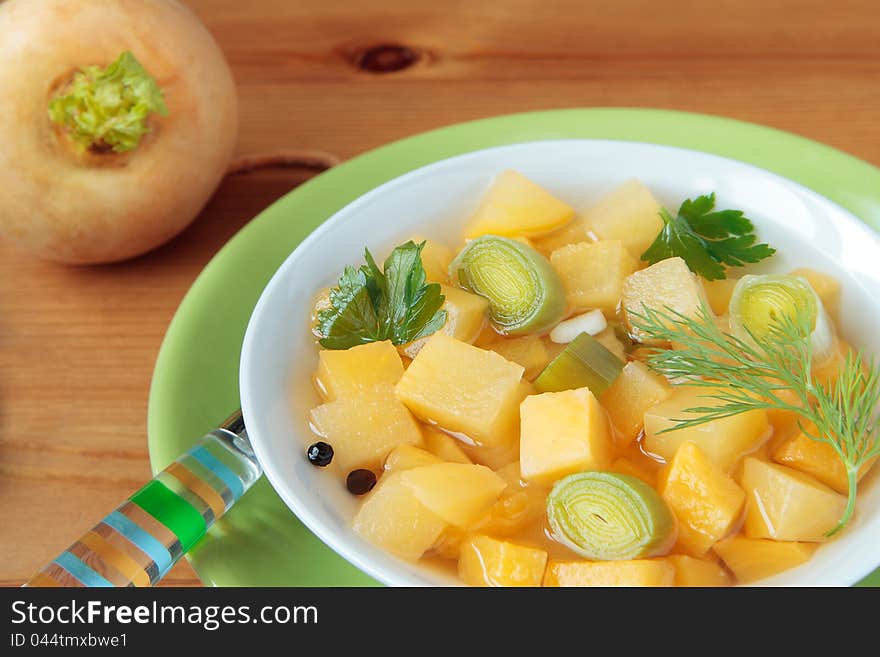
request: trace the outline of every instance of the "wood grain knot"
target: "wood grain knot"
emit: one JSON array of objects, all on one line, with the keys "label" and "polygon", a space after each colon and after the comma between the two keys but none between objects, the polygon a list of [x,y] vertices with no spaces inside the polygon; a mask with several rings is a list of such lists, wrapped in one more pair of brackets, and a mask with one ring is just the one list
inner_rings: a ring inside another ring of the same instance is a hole
[{"label": "wood grain knot", "polygon": [[408,68],[417,63],[421,56],[419,52],[407,46],[398,44],[380,44],[356,50],[352,59],[355,66],[367,72],[381,74],[397,72]]}]

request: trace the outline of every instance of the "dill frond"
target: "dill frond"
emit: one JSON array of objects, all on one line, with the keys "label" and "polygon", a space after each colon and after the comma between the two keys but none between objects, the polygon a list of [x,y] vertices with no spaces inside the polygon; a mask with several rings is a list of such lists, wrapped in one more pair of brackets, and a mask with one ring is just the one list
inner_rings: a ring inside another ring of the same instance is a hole
[{"label": "dill frond", "polygon": [[811,317],[802,311],[781,318],[762,340],[749,333],[750,340],[744,340],[722,330],[713,322],[708,309],[704,304],[695,319],[668,308],[664,310],[643,306],[643,313],[633,313],[633,325],[653,340],[675,342],[676,349],[651,348],[647,361],[651,368],[686,385],[712,388],[706,398],[721,403],[712,406],[689,408],[685,412],[695,417],[680,421],[668,431],[694,426],[757,409],[775,409],[793,412],[799,416],[799,427],[809,438],[830,445],[846,467],[849,487],[847,505],[838,523],[827,535],[834,535],[848,523],[855,509],[858,473],[863,464],[880,455],[880,370],[874,360],[866,361],[860,354],[851,352],[846,356],[837,380],[826,384],[816,381],[812,375]]}]

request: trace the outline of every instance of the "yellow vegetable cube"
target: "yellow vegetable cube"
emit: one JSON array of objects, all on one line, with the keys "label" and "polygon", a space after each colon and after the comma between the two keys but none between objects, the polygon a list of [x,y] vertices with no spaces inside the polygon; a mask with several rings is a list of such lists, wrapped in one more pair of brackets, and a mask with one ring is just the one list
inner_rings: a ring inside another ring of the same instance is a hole
[{"label": "yellow vegetable cube", "polygon": [[415,236],[410,239],[416,244],[418,244],[424,241],[425,243],[421,253],[421,258],[427,281],[444,284],[448,282],[449,278],[448,269],[454,255],[451,249],[446,245],[438,241],[429,239],[419,236]]},{"label": "yellow vegetable cube", "polygon": [[[447,319],[440,331],[464,342],[473,343],[481,333],[487,321],[488,314],[488,300],[483,297],[449,285],[441,285],[441,291],[446,296],[442,307],[447,312]],[[413,360],[431,336],[427,336],[398,347],[402,354]]]},{"label": "yellow vegetable cube", "polygon": [[712,311],[718,315],[727,315],[730,301],[734,289],[739,281],[739,279],[733,278],[726,278],[710,281],[700,279],[705,296]]},{"label": "yellow vegetable cube", "polygon": [[386,458],[383,467],[386,472],[394,471],[397,472],[414,468],[443,462],[442,459],[423,449],[409,445],[400,445],[392,450]]},{"label": "yellow vegetable cube", "polygon": [[433,335],[406,370],[396,387],[397,397],[419,417],[453,432],[462,433],[480,444],[497,445],[515,434],[518,424],[518,406],[521,399],[520,381],[524,370],[521,366],[510,362],[494,352],[480,349],[441,333]]},{"label": "yellow vegetable cube", "polygon": [[709,458],[716,465],[729,474],[740,457],[757,449],[770,435],[769,424],[765,410],[754,410],[687,428],[679,429],[666,433],[660,432],[678,424],[677,420],[686,420],[695,416],[683,411],[696,407],[712,407],[722,403],[705,396],[713,394],[713,389],[694,386],[680,386],[664,401],[654,406],[645,413],[644,420],[645,437],[643,443],[646,450],[663,458],[668,462],[672,459],[680,445],[689,441],[695,443]]},{"label": "yellow vegetable cube", "polygon": [[468,224],[465,230],[465,238],[470,239],[486,234],[491,234],[510,237],[539,235],[553,231],[570,221],[574,215],[573,209],[518,172],[507,170],[498,175],[477,211]]},{"label": "yellow vegetable cube", "polygon": [[528,587],[541,586],[548,555],[544,550],[495,539],[485,535],[473,535],[462,543],[458,565],[459,576],[467,584],[473,586],[486,586],[505,587],[509,586]]},{"label": "yellow vegetable cube", "polygon": [[584,213],[585,221],[596,236],[602,240],[621,240],[634,258],[638,259],[657,237],[664,225],[659,215],[660,204],[646,187],[640,181],[633,179],[625,182]]},{"label": "yellow vegetable cube", "polygon": [[395,385],[402,376],[404,369],[400,356],[390,340],[359,345],[345,350],[323,350],[319,352],[319,363],[315,378],[317,386],[325,400],[329,401],[356,396],[364,389],[381,384]]},{"label": "yellow vegetable cube", "polygon": [[[829,444],[816,441],[808,437],[802,431],[783,441],[773,453],[773,460],[783,465],[788,466],[812,476],[841,494],[847,494],[849,489],[846,468],[841,459]],[[863,465],[858,474],[859,481],[873,464],[876,458]]]},{"label": "yellow vegetable cube", "polygon": [[410,489],[418,501],[449,524],[464,528],[472,524],[491,508],[507,485],[505,481],[490,469],[481,465],[454,463],[441,463],[406,470],[401,473],[401,480],[404,486]]},{"label": "yellow vegetable cube", "polygon": [[621,300],[624,321],[628,331],[636,340],[645,341],[644,332],[634,327],[640,320],[633,313],[644,315],[645,307],[661,312],[667,313],[671,310],[691,318],[697,317],[703,298],[703,292],[697,279],[682,258],[676,257],[663,260],[642,270],[634,272],[624,280]]},{"label": "yellow vegetable cube", "polygon": [[808,561],[814,552],[815,546],[808,543],[788,542],[780,542],[771,540],[747,538],[737,534],[714,545],[714,551],[721,557],[725,564],[734,574],[739,583],[749,583],[759,580],[800,565]]},{"label": "yellow vegetable cube", "polygon": [[332,445],[334,449],[334,461],[345,471],[357,468],[378,469],[388,454],[399,445],[422,445],[422,435],[419,425],[405,406],[396,399],[392,387],[386,384],[362,390],[355,396],[344,397],[312,409],[310,413],[310,423],[316,433]]},{"label": "yellow vegetable cube", "polygon": [[645,413],[653,407],[668,398],[672,393],[672,387],[663,376],[658,374],[639,361],[630,361],[624,367],[621,373],[600,398],[600,402],[607,411],[620,439],[625,444],[632,442],[643,430]]},{"label": "yellow vegetable cube", "polygon": [[462,443],[446,433],[436,428],[430,427],[426,427],[423,431],[423,436],[426,449],[443,461],[447,462],[456,463],[471,464],[472,462],[462,448]]},{"label": "yellow vegetable cube", "polygon": [[554,251],[563,246],[593,240],[589,227],[584,217],[576,217],[562,227],[550,233],[534,239],[534,247],[547,257]]},{"label": "yellow vegetable cube", "polygon": [[529,396],[521,404],[521,423],[520,462],[522,478],[527,481],[549,486],[562,477],[577,472],[606,469],[612,458],[612,445],[605,413],[588,387],[573,390]]},{"label": "yellow vegetable cube", "polygon": [[769,538],[782,541],[800,541],[815,542],[827,540],[826,533],[835,527],[842,515],[846,505],[846,498],[813,478],[791,468],[758,460],[754,458],[746,458],[741,484],[747,495],[744,534],[750,538]]},{"label": "yellow vegetable cube", "polygon": [[449,334],[458,339],[469,343],[474,341],[481,332],[486,324],[488,313],[488,300],[484,297],[471,293],[460,288],[442,284],[441,290],[445,297],[444,306],[448,314],[447,324],[452,328]]},{"label": "yellow vegetable cube", "polygon": [[709,460],[705,454],[693,443],[687,442],[680,446],[671,462],[662,473],[658,485],[658,491],[679,520],[679,531],[678,544],[690,553],[699,556],[705,553],[714,543],[728,535],[740,516],[745,499],[745,493],[735,481]]},{"label": "yellow vegetable cube", "polygon": [[839,280],[828,274],[807,268],[800,268],[790,272],[790,275],[799,276],[807,280],[821,300],[823,305],[832,317],[836,316],[839,310],[841,295],[841,285]]},{"label": "yellow vegetable cube", "polygon": [[608,317],[614,317],[623,290],[623,281],[637,269],[637,261],[627,250],[620,240],[611,241],[582,242],[561,247],[550,254],[550,261],[559,274],[565,287],[568,305],[572,311],[577,312],[598,308]]},{"label": "yellow vegetable cube", "polygon": [[524,378],[531,381],[538,376],[553,358],[544,339],[533,335],[514,338],[502,338],[493,343],[490,348],[508,360],[522,366],[525,370]]},{"label": "yellow vegetable cube", "polygon": [[666,558],[675,566],[675,587],[724,587],[732,585],[731,579],[726,570],[717,563],[684,555],[670,555]]},{"label": "yellow vegetable cube", "polygon": [[384,475],[373,490],[369,493],[353,519],[353,529],[358,535],[400,557],[409,560],[416,560],[437,541],[446,526],[445,522],[419,502],[409,488],[403,485],[401,477],[403,473],[389,473]]},{"label": "yellow vegetable cube", "polygon": [[674,585],[675,575],[675,567],[664,559],[637,560],[597,562],[579,561],[549,561],[546,570],[543,585],[550,587],[670,587]]}]

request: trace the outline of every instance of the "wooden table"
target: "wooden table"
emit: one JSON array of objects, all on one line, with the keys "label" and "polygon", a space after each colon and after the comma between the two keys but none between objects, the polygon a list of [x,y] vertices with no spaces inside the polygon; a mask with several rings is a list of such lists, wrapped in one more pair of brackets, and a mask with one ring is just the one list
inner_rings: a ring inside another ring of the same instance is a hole
[{"label": "wooden table", "polygon": [[[270,152],[280,148],[324,150],[345,159],[392,140],[446,124],[510,112],[576,106],[642,106],[680,109],[728,116],[778,127],[825,142],[880,166],[880,131],[877,126],[880,97],[880,7],[875,0],[821,2],[814,0],[669,0],[663,3],[644,0],[381,1],[299,0],[188,0],[223,46],[238,81],[241,101],[240,154]],[[312,174],[307,171],[256,172],[228,179],[194,225],[170,244],[131,262],[107,267],[67,268],[33,260],[0,243],[0,584],[19,585],[150,477],[145,431],[148,391],[153,367],[165,329],[185,292],[212,255],[259,210]],[[170,572],[166,584],[198,585],[194,571],[185,562]]]}]

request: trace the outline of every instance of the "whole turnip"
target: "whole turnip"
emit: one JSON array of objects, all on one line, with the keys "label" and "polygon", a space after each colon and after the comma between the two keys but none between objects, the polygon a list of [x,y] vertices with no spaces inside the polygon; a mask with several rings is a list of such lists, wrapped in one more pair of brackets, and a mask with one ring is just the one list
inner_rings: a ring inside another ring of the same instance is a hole
[{"label": "whole turnip", "polygon": [[221,181],[236,146],[238,120],[235,84],[218,45],[192,12],[174,0],[0,0],[0,213],[0,234],[37,256],[66,263],[86,264],[118,261],[149,251],[176,235],[194,219]]}]

